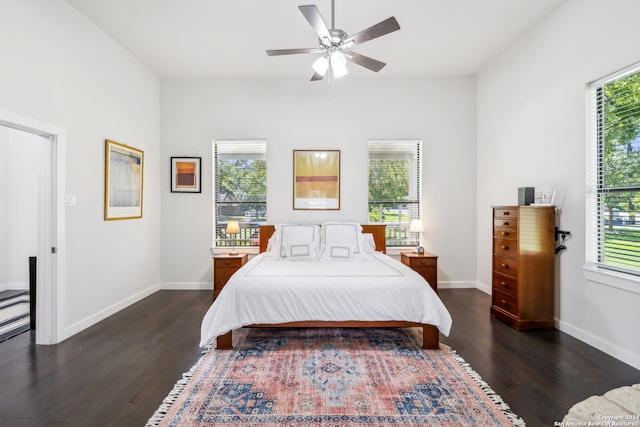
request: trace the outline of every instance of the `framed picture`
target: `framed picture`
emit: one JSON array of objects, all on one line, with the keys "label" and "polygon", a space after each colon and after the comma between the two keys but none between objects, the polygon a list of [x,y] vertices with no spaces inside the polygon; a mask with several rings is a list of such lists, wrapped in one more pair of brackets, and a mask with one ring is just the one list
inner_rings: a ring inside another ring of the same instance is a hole
[{"label": "framed picture", "polygon": [[171,192],[184,193],[201,193],[201,157],[171,157]]},{"label": "framed picture", "polygon": [[143,151],[111,140],[106,140],[105,149],[105,200],[104,219],[110,220],[142,218],[143,190]]},{"label": "framed picture", "polygon": [[293,208],[294,209],[321,210],[340,210],[340,150],[294,150]]}]

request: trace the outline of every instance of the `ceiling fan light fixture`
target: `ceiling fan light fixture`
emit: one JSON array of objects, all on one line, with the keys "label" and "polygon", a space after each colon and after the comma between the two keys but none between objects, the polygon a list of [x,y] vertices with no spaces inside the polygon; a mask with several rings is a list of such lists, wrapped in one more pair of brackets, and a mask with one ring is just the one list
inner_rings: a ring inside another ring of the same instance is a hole
[{"label": "ceiling fan light fixture", "polygon": [[325,75],[327,71],[329,66],[329,62],[326,58],[325,56],[321,56],[313,63],[312,67],[319,75],[323,76]]},{"label": "ceiling fan light fixture", "polygon": [[335,0],[331,0],[331,28],[327,27],[316,5],[299,5],[298,9],[311,26],[318,38],[319,47],[311,48],[266,50],[267,55],[272,56],[311,53],[319,53],[324,55],[314,62],[312,67],[315,72],[310,81],[322,81],[328,72],[330,82],[349,73],[346,64],[349,61],[374,72],[379,72],[386,64],[382,62],[350,50],[351,48],[400,29],[398,22],[393,16],[350,36],[342,30],[335,28]]}]

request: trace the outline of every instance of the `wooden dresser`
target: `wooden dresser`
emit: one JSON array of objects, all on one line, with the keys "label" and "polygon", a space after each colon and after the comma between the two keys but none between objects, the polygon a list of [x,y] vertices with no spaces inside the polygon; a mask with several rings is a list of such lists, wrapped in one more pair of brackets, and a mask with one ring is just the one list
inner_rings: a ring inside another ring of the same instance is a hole
[{"label": "wooden dresser", "polygon": [[518,330],[535,329],[554,329],[555,223],[555,208],[551,206],[493,206],[493,266],[491,315],[506,322]]}]

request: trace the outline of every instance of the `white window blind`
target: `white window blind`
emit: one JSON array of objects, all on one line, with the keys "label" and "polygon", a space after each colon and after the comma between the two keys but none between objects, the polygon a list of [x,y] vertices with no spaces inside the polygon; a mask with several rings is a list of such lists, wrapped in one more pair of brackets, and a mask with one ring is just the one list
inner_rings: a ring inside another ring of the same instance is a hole
[{"label": "white window blind", "polygon": [[589,84],[587,88],[586,133],[587,138],[586,157],[586,204],[586,233],[587,263],[599,267],[640,276],[640,63],[626,69]]},{"label": "white window blind", "polygon": [[[238,246],[256,246],[259,242],[259,225],[266,223],[267,208],[266,203],[266,140],[257,139],[247,140],[214,140],[212,148],[213,214],[213,247]],[[226,235],[226,227],[229,220],[238,220],[240,227],[240,235],[234,237]]]},{"label": "white window blind", "polygon": [[411,219],[420,219],[421,195],[421,154],[422,142],[418,139],[399,139],[397,140],[370,140],[368,144],[369,222],[387,224],[387,246],[415,246],[418,235],[408,232]]}]

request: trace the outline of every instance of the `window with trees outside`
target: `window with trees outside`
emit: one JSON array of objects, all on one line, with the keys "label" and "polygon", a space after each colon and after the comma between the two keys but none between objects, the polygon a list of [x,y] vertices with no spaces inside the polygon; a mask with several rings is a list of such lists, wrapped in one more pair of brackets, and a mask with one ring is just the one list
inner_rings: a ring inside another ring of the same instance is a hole
[{"label": "window with trees outside", "polygon": [[369,223],[375,223],[386,224],[386,247],[415,246],[418,235],[409,232],[410,220],[420,218],[421,194],[421,162],[420,157],[422,141],[417,139],[400,139],[398,140],[369,140],[368,145],[368,193]]},{"label": "window with trees outside", "polygon": [[[240,246],[257,246],[259,242],[259,225],[266,223],[267,208],[266,203],[266,140],[214,140],[212,149],[213,213],[213,247]],[[227,235],[226,227],[229,220],[238,220],[240,227],[240,235]]]},{"label": "window with trees outside", "polygon": [[590,264],[621,272],[640,275],[640,63],[632,67],[588,85],[587,141],[587,260]]}]

